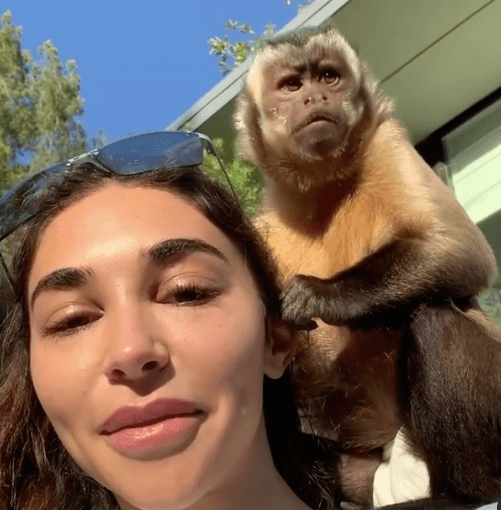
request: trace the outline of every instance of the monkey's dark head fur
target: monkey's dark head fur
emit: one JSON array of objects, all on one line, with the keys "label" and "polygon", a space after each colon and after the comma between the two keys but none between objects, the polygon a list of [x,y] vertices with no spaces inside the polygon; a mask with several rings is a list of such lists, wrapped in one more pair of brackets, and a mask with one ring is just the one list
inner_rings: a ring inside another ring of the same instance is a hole
[{"label": "monkey's dark head fur", "polygon": [[369,132],[393,114],[393,103],[382,93],[377,82],[346,40],[332,27],[309,27],[278,35],[260,43],[254,60],[248,72],[244,88],[237,100],[235,119],[240,153],[257,164],[272,181],[306,192],[335,180],[347,178],[354,172],[351,163],[359,154],[361,140],[366,140],[365,132]]}]

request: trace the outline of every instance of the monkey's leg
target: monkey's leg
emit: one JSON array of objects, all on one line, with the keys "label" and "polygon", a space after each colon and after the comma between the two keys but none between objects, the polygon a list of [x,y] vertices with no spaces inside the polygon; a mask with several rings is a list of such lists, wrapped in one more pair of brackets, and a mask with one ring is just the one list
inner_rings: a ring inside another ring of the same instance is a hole
[{"label": "monkey's leg", "polygon": [[399,361],[400,401],[403,412],[402,418],[410,444],[421,454],[430,471],[431,498],[382,507],[386,510],[448,510],[473,509],[501,498],[501,334],[477,307],[473,300],[462,309],[447,304],[431,307],[422,304],[413,321],[403,336]]},{"label": "monkey's leg", "polygon": [[429,469],[432,496],[444,495],[460,502],[482,503],[495,501],[501,497],[501,333],[477,307],[473,300],[462,309],[446,304],[434,307],[422,306],[402,338],[399,364],[400,397],[406,434],[411,444],[420,451]]},{"label": "monkey's leg", "polygon": [[372,329],[379,326],[387,328],[401,329],[409,323],[411,313],[420,303],[461,298],[477,294],[488,282],[485,263],[481,256],[466,258],[461,252],[449,253],[439,248],[445,244],[438,236],[435,240],[413,237],[396,239],[363,259],[359,263],[329,279],[320,279],[313,276],[301,275],[295,276],[289,288],[284,292],[283,317],[288,322],[304,326],[310,324],[312,318],[317,317],[330,324]]},{"label": "monkey's leg", "polygon": [[[402,503],[380,507],[378,510],[471,510],[479,508],[482,505],[476,504],[462,503],[458,503],[450,499],[422,499],[419,500]],[[358,510],[362,510],[360,506]]]},{"label": "monkey's leg", "polygon": [[[451,499],[445,498],[441,498],[437,499],[423,499],[378,507],[378,510],[475,510],[484,504],[459,503]],[[339,506],[343,510],[373,510],[373,506],[366,506],[355,503],[342,501]],[[485,504],[492,503],[490,501]]]}]

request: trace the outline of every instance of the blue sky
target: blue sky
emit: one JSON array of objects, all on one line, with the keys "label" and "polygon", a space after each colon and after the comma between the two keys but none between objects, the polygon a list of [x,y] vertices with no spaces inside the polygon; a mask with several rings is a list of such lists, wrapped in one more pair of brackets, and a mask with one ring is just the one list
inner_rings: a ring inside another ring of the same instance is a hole
[{"label": "blue sky", "polygon": [[29,0],[8,0],[1,3],[0,14],[10,8],[13,24],[23,26],[22,46],[30,50],[37,59],[36,48],[49,38],[58,49],[61,60],[75,59],[81,76],[81,94],[85,101],[85,114],[80,117],[89,137],[95,136],[98,129],[102,129],[112,141],[140,132],[163,129],[186,110],[221,79],[216,57],[208,55],[208,38],[215,36],[224,37],[226,32],[222,27],[229,18],[250,24],[257,34],[262,33],[266,24],[272,21],[279,29],[297,14],[297,0],[292,0],[290,7],[282,0],[149,0],[129,2],[87,0],[83,2],[73,2],[66,0],[47,0],[40,2]]}]

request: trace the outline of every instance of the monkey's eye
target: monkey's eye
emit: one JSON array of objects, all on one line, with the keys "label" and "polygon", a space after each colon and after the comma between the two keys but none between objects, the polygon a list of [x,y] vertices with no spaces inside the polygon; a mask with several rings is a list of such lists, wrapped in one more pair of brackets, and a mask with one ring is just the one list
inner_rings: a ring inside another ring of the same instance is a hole
[{"label": "monkey's eye", "polygon": [[286,91],[293,92],[298,90],[301,88],[302,84],[300,77],[296,76],[292,76],[294,77],[288,77],[281,81],[280,86],[280,88]]},{"label": "monkey's eye", "polygon": [[339,81],[341,77],[340,73],[337,70],[333,69],[326,69],[321,72],[320,77],[321,81],[325,82],[327,84],[337,84]]}]

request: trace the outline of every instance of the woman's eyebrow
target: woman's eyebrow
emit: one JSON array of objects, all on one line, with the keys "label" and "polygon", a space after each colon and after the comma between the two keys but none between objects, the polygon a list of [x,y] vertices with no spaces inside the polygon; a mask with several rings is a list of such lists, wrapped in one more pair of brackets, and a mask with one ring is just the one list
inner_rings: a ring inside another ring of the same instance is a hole
[{"label": "woman's eyebrow", "polygon": [[70,290],[80,287],[86,283],[93,273],[90,269],[70,268],[64,268],[55,271],[42,278],[38,283],[32,294],[30,301],[30,308],[33,309],[35,301],[39,295],[45,291],[54,290]]},{"label": "woman's eyebrow", "polygon": [[[173,264],[179,262],[179,255],[184,256],[194,252],[205,252],[213,255],[228,263],[227,257],[220,250],[208,243],[200,239],[182,238],[164,240],[152,246],[145,253],[146,257],[150,259],[154,264],[163,265]],[[83,286],[93,274],[93,271],[89,269],[73,268],[65,268],[54,271],[42,278],[38,283],[32,294],[30,301],[30,308],[33,309],[35,302],[42,292],[53,290],[71,290]]]},{"label": "woman's eyebrow", "polygon": [[146,251],[146,255],[154,264],[163,265],[171,263],[173,264],[179,261],[179,255],[184,256],[194,252],[205,252],[213,255],[228,263],[227,257],[218,249],[212,245],[200,239],[192,238],[175,238],[163,241],[154,245]]}]

